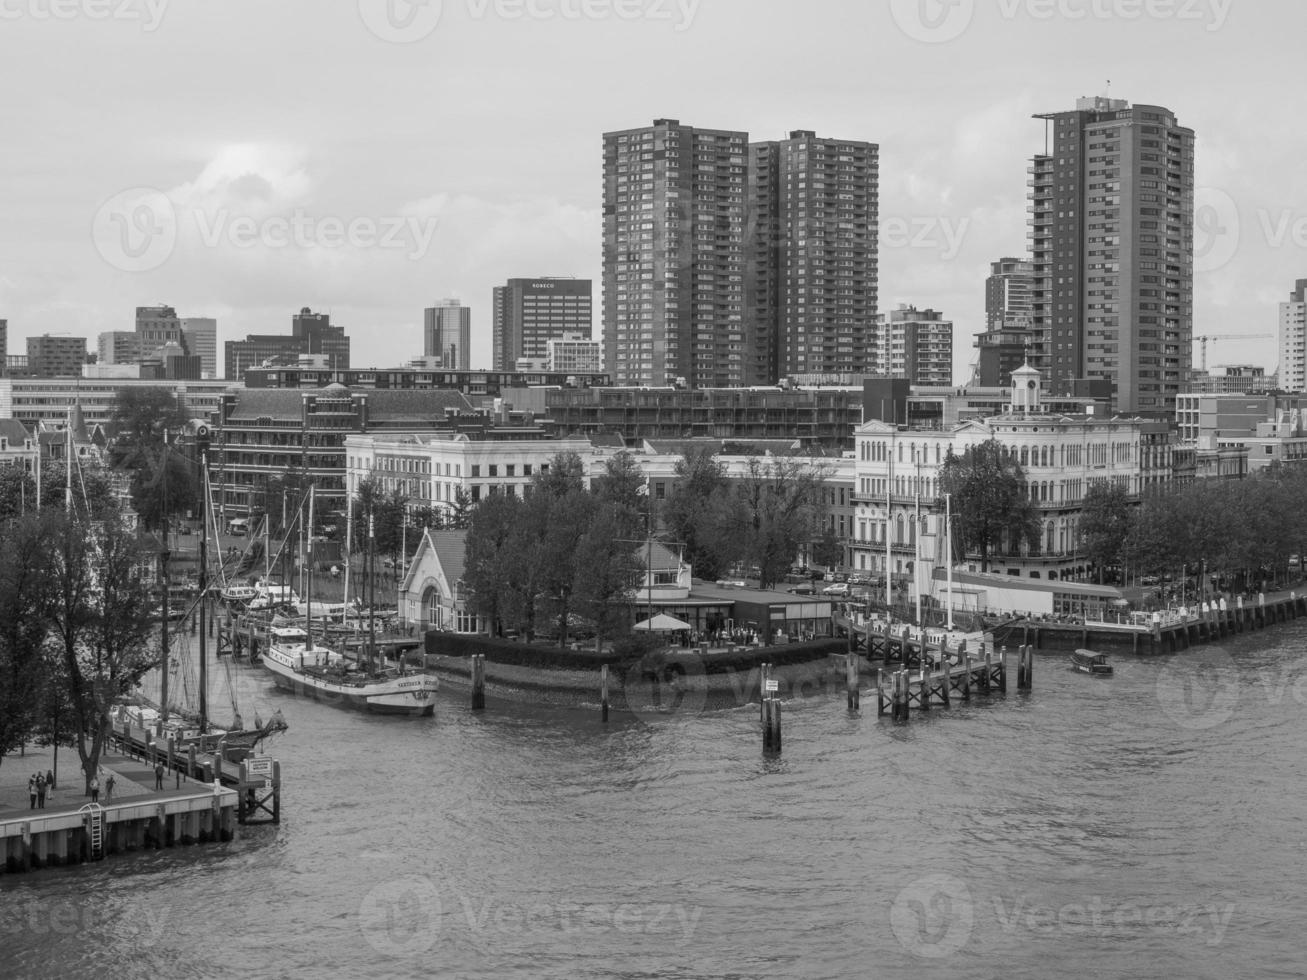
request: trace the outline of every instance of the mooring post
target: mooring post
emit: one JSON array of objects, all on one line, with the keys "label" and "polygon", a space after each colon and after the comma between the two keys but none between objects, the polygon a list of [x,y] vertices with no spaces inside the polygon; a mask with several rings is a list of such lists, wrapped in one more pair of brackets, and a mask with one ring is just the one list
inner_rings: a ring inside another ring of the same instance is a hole
[{"label": "mooring post", "polygon": [[280,765],[279,761],[273,761],[272,784],[273,824],[280,824],[280,804],[281,788]]},{"label": "mooring post", "polygon": [[884,672],[883,668],[877,668],[876,677],[877,705],[877,711],[878,717],[882,716],[886,713],[885,708],[886,700],[884,692]]},{"label": "mooring post", "polygon": [[601,720],[606,723],[609,719],[609,666],[605,664],[601,666],[600,678],[601,690]]},{"label": "mooring post", "polygon": [[765,726],[767,715],[766,701],[768,697],[767,683],[771,678],[772,664],[763,662],[760,666],[759,692],[760,694],[760,719]]},{"label": "mooring post", "polygon": [[924,642],[923,638],[922,656],[920,677],[919,694],[919,708],[922,710],[930,710],[930,681],[928,665],[925,655]]},{"label": "mooring post", "polygon": [[962,688],[962,698],[969,701],[970,697],[972,666],[972,659],[969,653],[965,653],[965,642],[964,640],[962,651],[962,658],[964,669]]},{"label": "mooring post", "polygon": [[485,654],[474,654],[472,658],[472,685],[471,706],[474,711],[485,709]]},{"label": "mooring post", "polygon": [[1000,651],[998,660],[997,673],[998,688],[1000,693],[1006,693],[1007,688],[1006,677],[1007,651],[1004,645]]},{"label": "mooring post", "polygon": [[850,649],[847,655],[846,668],[846,678],[848,710],[855,711],[860,710],[859,675],[859,664],[856,652]]},{"label": "mooring post", "polygon": [[781,703],[779,699],[773,696],[768,696],[763,700],[764,714],[763,748],[765,752],[771,754],[780,754],[782,746],[781,725]]},{"label": "mooring post", "polygon": [[188,746],[188,752],[187,775],[192,779],[198,779],[197,752],[196,744],[192,742]]}]

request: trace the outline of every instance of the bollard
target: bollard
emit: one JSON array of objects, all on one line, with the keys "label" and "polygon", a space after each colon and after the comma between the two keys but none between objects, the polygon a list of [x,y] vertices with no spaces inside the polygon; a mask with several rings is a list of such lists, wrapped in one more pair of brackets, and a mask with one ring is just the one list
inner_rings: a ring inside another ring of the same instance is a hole
[{"label": "bollard", "polygon": [[472,711],[485,710],[485,654],[474,654],[472,658]]},{"label": "bollard", "polygon": [[988,650],[982,651],[984,668],[981,678],[981,691],[986,694],[990,693],[991,688],[992,666],[992,653]]},{"label": "bollard", "polygon": [[601,666],[600,680],[601,690],[601,720],[606,723],[609,719],[609,666],[605,664]]},{"label": "bollard", "polygon": [[766,719],[766,710],[765,702],[768,696],[767,689],[767,681],[771,679],[772,664],[768,663],[764,663],[760,665],[760,719],[765,725]]},{"label": "bollard", "polygon": [[1007,688],[1006,677],[1007,652],[1005,645],[1000,651],[997,668],[998,689],[1000,693],[1006,693]]},{"label": "bollard", "polygon": [[884,693],[884,672],[882,668],[877,668],[877,678],[876,682],[877,698],[877,711],[878,717],[882,716],[886,713],[885,708],[886,699]]},{"label": "bollard", "polygon": [[846,678],[848,710],[853,711],[860,711],[859,672],[859,665],[856,652],[850,650],[847,655],[846,668]]},{"label": "bollard", "polygon": [[964,669],[962,688],[962,694],[963,700],[970,700],[970,693],[972,666],[972,660],[970,654],[965,652],[965,642],[964,640],[962,658]]},{"label": "bollard", "polygon": [[765,752],[771,754],[779,754],[782,748],[781,731],[781,703],[779,699],[773,696],[764,699],[763,747]]}]

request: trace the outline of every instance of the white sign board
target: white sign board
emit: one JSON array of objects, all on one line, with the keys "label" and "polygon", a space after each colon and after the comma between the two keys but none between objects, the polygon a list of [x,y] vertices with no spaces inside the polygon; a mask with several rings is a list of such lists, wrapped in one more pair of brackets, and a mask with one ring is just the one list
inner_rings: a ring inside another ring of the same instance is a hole
[{"label": "white sign board", "polygon": [[246,767],[248,776],[270,777],[273,772],[273,759],[270,757],[263,756],[261,757],[251,757],[246,760]]},{"label": "white sign board", "polygon": [[776,693],[779,689],[779,681],[775,679],[769,679],[764,681],[764,691],[767,693]]}]

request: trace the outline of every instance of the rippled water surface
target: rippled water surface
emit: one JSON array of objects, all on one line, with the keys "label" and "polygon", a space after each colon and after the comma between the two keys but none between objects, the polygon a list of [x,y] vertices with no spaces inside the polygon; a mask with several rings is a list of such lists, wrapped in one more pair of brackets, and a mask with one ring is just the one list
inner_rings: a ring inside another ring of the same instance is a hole
[{"label": "rippled water surface", "polygon": [[434,720],[378,719],[285,698],[247,667],[242,686],[264,712],[280,705],[292,729],[274,746],[286,779],[282,825],[243,829],[232,844],[138,855],[88,867],[0,878],[0,976],[674,978],[937,976],[1302,977],[1307,970],[1307,720],[1307,624],[1295,624],[1167,659],[1116,658],[1115,678],[1071,674],[1060,654],[1039,657],[1033,695],[1009,693],[915,716],[906,727],[875,717],[874,695],[854,717],[834,692],[786,702],[784,755],[763,759],[757,705],[652,717],[621,716],[605,727],[594,713],[542,711],[497,701],[474,717],[461,696],[442,693]]}]

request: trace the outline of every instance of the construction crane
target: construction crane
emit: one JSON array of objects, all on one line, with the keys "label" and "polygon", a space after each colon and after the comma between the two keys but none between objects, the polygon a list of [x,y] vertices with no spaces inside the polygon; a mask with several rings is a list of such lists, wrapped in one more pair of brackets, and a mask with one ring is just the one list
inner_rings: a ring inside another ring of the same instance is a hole
[{"label": "construction crane", "polygon": [[1200,336],[1193,338],[1201,343],[1201,372],[1207,373],[1207,345],[1209,341],[1276,339],[1274,334],[1227,334],[1225,335],[1210,335]]}]

